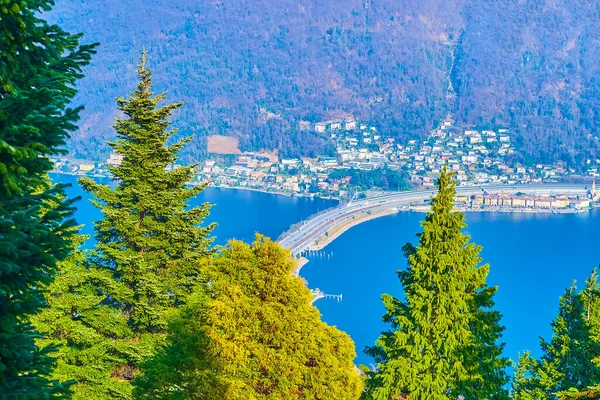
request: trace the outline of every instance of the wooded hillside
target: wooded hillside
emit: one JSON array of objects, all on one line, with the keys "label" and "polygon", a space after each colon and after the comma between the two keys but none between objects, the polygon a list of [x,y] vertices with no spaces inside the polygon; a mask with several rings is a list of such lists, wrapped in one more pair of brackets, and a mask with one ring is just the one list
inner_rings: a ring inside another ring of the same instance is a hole
[{"label": "wooded hillside", "polygon": [[[129,73],[142,46],[147,48],[157,73],[157,88],[163,88],[187,104],[175,121],[185,134],[196,135],[183,159],[198,159],[205,155],[207,133],[239,136],[241,149],[279,149],[283,155],[326,153],[326,139],[312,132],[299,131],[300,118],[314,122],[347,112],[378,126],[383,134],[403,138],[424,134],[450,111],[460,123],[488,127],[492,125],[510,127],[515,131],[526,159],[532,161],[564,159],[576,163],[596,154],[596,140],[593,136],[600,121],[596,109],[600,86],[596,77],[599,54],[599,7],[596,3],[567,0],[547,2],[528,0],[515,4],[485,0],[429,0],[413,2],[349,0],[181,1],[154,0],[106,1],[59,0],[51,17],[69,29],[86,32],[86,39],[103,44],[80,87],[79,103],[87,105],[79,129],[70,144],[73,155],[99,158],[108,152],[103,142],[110,137],[113,118],[112,104],[119,87],[130,86]],[[449,75],[457,94],[448,96]]]}]

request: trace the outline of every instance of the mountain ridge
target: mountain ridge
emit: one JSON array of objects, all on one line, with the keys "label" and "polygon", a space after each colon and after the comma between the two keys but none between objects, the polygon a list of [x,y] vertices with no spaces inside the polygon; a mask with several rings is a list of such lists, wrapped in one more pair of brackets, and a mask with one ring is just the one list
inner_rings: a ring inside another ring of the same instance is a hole
[{"label": "mountain ridge", "polygon": [[[206,136],[212,134],[238,136],[242,150],[278,150],[284,156],[313,155],[330,152],[326,137],[298,129],[299,120],[318,122],[340,113],[353,115],[376,126],[383,134],[403,140],[425,134],[450,112],[459,124],[486,127],[502,125],[513,129],[522,150],[515,161],[547,162],[559,159],[575,165],[597,155],[597,140],[593,137],[600,122],[595,109],[600,95],[600,86],[596,79],[599,37],[590,27],[600,21],[597,5],[571,0],[539,2],[527,0],[514,4],[467,0],[407,2],[350,0],[269,0],[259,3],[242,0],[196,2],[190,1],[142,0],[93,2],[78,0],[58,0],[51,18],[72,31],[84,31],[85,39],[103,44],[80,85],[79,103],[86,105],[79,128],[69,144],[73,153],[101,160],[108,153],[104,141],[113,137],[114,99],[132,88],[134,76],[133,69],[142,46],[148,48],[158,87],[169,91],[169,99],[187,103],[174,121],[184,135],[195,135],[182,157],[189,161],[206,157]],[[448,96],[449,73],[456,94]],[[281,118],[262,118],[263,109]]]}]

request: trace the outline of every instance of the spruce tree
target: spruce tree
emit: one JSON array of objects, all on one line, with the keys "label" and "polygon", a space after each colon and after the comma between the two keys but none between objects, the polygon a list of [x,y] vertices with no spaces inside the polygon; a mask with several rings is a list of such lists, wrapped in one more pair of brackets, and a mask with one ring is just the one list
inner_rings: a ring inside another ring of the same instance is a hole
[{"label": "spruce tree", "polygon": [[528,350],[523,355],[519,354],[519,359],[514,371],[512,384],[513,392],[513,398],[519,400],[547,400],[549,388],[553,386],[556,378],[553,374],[548,376],[540,367],[540,363],[533,357]]},{"label": "spruce tree", "polygon": [[384,332],[373,347],[367,348],[366,353],[376,360],[376,370],[368,371],[367,388],[364,398],[382,400],[407,398],[413,400],[455,399],[462,395],[465,399],[494,399],[508,397],[503,385],[509,381],[504,371],[509,362],[500,355],[504,344],[498,344],[503,329],[499,324],[500,315],[492,309],[495,289],[485,285],[490,265],[481,265],[480,247],[470,242],[470,238],[461,232],[465,226],[463,214],[453,211],[455,192],[455,180],[445,167],[437,183],[438,191],[432,202],[432,206],[422,223],[423,232],[418,235],[420,244],[416,247],[408,243],[403,249],[408,261],[408,268],[398,273],[405,295],[405,302],[385,294],[383,300],[387,312],[382,320],[392,325],[392,330]]},{"label": "spruce tree", "polygon": [[600,384],[600,369],[597,364],[600,360],[600,343],[598,335],[600,331],[600,290],[597,280],[597,273],[595,269],[591,276],[586,282],[586,288],[579,293],[574,282],[560,299],[558,316],[552,323],[553,336],[550,342],[541,339],[542,356],[540,360],[536,360],[528,353],[520,357],[513,381],[514,398],[522,400],[539,399],[564,399],[591,398],[596,386]]},{"label": "spruce tree", "polygon": [[80,35],[71,35],[55,25],[50,25],[41,18],[41,12],[50,10],[53,2],[42,0],[24,1],[8,0],[0,4],[0,395],[16,398],[47,398],[64,393],[65,389],[58,383],[47,378],[53,364],[47,349],[40,349],[35,343],[36,333],[28,320],[44,306],[42,288],[51,281],[56,272],[56,262],[66,257],[71,246],[68,231],[72,225],[73,201],[64,199],[64,186],[49,184],[47,174],[53,167],[49,157],[64,153],[63,146],[78,117],[79,108],[67,108],[76,93],[74,87],[84,65],[89,62],[94,46],[79,46]]},{"label": "spruce tree", "polygon": [[318,310],[311,305],[311,294],[300,278],[291,275],[296,265],[290,260],[289,252],[267,238],[258,236],[252,246],[235,240],[205,267],[211,284],[199,288],[191,301],[171,321],[168,343],[158,355],[144,365],[143,372],[136,381],[136,394],[138,399],[204,399],[235,400],[270,399],[358,399],[362,390],[362,382],[353,360],[356,354],[353,343],[347,335],[321,321]]},{"label": "spruce tree", "polygon": [[[586,285],[581,294],[583,306],[584,318],[588,327],[589,333],[592,343],[596,344],[600,344],[600,285],[598,273],[598,269],[596,267],[592,272],[590,276],[586,281]],[[600,350],[594,354],[600,355]]]},{"label": "spruce tree", "polygon": [[58,275],[53,283],[49,285],[45,295],[48,307],[32,318],[37,329],[45,333],[43,338],[38,339],[39,345],[55,347],[56,351],[52,354],[56,359],[56,365],[51,376],[57,380],[73,380],[77,382],[71,386],[73,399],[114,399],[131,398],[131,386],[129,381],[110,378],[117,366],[125,365],[135,358],[138,350],[135,345],[133,332],[127,325],[127,317],[117,309],[106,303],[109,294],[118,292],[120,288],[110,270],[95,267],[89,263],[89,251],[80,248],[87,237],[76,236],[76,249],[68,258],[58,263]]},{"label": "spruce tree", "polygon": [[189,209],[188,201],[202,192],[206,185],[187,187],[197,171],[197,165],[175,166],[177,153],[191,138],[182,139],[170,145],[168,141],[178,130],[169,128],[169,117],[182,103],[158,106],[166,98],[166,94],[153,95],[151,72],[146,66],[147,57],[144,51],[137,71],[139,82],[137,88],[128,98],[118,98],[118,108],[127,118],[116,120],[115,127],[118,137],[116,141],[108,143],[123,159],[121,165],[108,167],[118,185],[114,188],[87,178],[80,179],[83,188],[95,197],[94,203],[102,212],[104,218],[95,224],[98,256],[93,262],[98,266],[112,270],[116,279],[124,285],[123,293],[113,295],[118,305],[128,315],[130,327],[139,332],[163,332],[165,327],[164,310],[182,303],[199,278],[198,261],[209,254],[209,247],[212,240],[209,235],[215,225],[200,226],[209,213],[210,205],[206,203]]},{"label": "spruce tree", "polygon": [[116,120],[117,140],[109,144],[124,158],[120,165],[110,167],[115,185],[101,184],[91,179],[81,179],[82,186],[95,197],[94,203],[102,212],[103,218],[95,224],[96,247],[88,253],[77,252],[60,266],[60,275],[49,289],[47,300],[52,307],[37,318],[35,323],[48,332],[45,342],[58,346],[56,377],[71,376],[79,382],[71,387],[74,399],[131,399],[132,382],[142,361],[154,353],[165,336],[168,315],[186,302],[193,288],[201,279],[201,260],[212,253],[210,249],[212,225],[202,226],[211,205],[189,206],[190,199],[202,191],[204,186],[189,187],[197,166],[176,166],[176,154],[189,139],[168,143],[177,130],[169,129],[169,117],[181,104],[159,105],[165,98],[164,94],[156,95],[152,93],[151,71],[146,67],[147,55],[143,54],[138,70],[139,83],[132,95],[116,100],[125,117]]}]

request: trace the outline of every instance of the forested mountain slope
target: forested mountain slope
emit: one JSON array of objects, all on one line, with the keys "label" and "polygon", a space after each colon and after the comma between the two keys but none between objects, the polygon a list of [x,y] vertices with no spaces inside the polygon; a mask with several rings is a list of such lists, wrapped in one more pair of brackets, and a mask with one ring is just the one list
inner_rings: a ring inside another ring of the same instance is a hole
[{"label": "forested mountain slope", "polygon": [[[317,121],[347,113],[377,125],[384,134],[403,138],[423,134],[451,111],[458,122],[486,127],[493,124],[511,127],[517,134],[525,156],[530,160],[563,158],[578,161],[592,154],[595,133],[600,120],[595,109],[599,98],[597,72],[599,5],[576,0],[545,1],[439,0],[410,1],[376,0],[267,0],[263,1],[137,0],[120,1],[58,0],[52,18],[70,30],[86,32],[86,40],[100,41],[102,45],[80,86],[79,102],[87,105],[78,132],[72,137],[71,148],[75,155],[99,158],[108,152],[102,142],[113,133],[110,128],[115,115],[113,98],[122,90],[133,85],[133,66],[143,46],[147,48],[154,64],[157,87],[169,90],[171,98],[184,101],[187,105],[175,121],[184,133],[197,135],[185,158],[196,159],[206,154],[206,134],[224,134],[240,137],[243,149],[277,149],[287,155],[323,153],[326,139],[314,133],[299,130],[299,120]],[[448,97],[449,75],[457,95]]]},{"label": "forested mountain slope", "polygon": [[546,161],[561,158],[574,164],[583,163],[587,157],[596,156],[598,146],[597,137],[600,124],[600,84],[598,77],[600,62],[600,3],[577,0],[527,0],[516,2],[510,1],[479,0],[466,2],[462,14],[467,22],[456,52],[455,68],[453,75],[457,98],[456,113],[463,122],[478,124],[505,122],[519,134],[522,152]]}]

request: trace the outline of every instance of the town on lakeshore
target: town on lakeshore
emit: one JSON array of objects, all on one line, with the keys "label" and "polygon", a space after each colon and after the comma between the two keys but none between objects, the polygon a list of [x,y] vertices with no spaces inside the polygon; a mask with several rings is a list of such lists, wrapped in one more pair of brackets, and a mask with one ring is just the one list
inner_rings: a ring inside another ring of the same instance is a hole
[{"label": "town on lakeshore", "polygon": [[[240,152],[234,143],[234,151],[211,150],[209,144],[209,159],[202,162],[193,184],[207,182],[216,187],[238,188],[300,196],[316,196],[341,199],[362,198],[388,191],[397,191],[412,188],[425,190],[434,187],[435,180],[446,163],[454,173],[458,186],[511,185],[554,183],[577,180],[587,182],[599,176],[600,160],[586,160],[587,169],[582,174],[560,162],[551,165],[539,164],[527,166],[511,162],[511,156],[515,151],[509,129],[486,130],[456,129],[450,115],[425,138],[409,140],[406,144],[397,143],[394,138],[386,138],[376,129],[350,116],[316,123],[300,121],[299,130],[312,130],[335,142],[335,156],[322,156],[314,158],[281,158],[274,154],[262,153]],[[579,210],[589,208],[597,198],[595,190],[586,198],[582,198],[558,194],[554,196],[540,196],[505,193],[457,198],[457,205],[467,209],[556,210]],[[55,172],[79,175],[109,176],[107,165],[118,165],[122,158],[113,152],[104,163],[55,157]],[[235,138],[219,137],[229,142]]]}]

